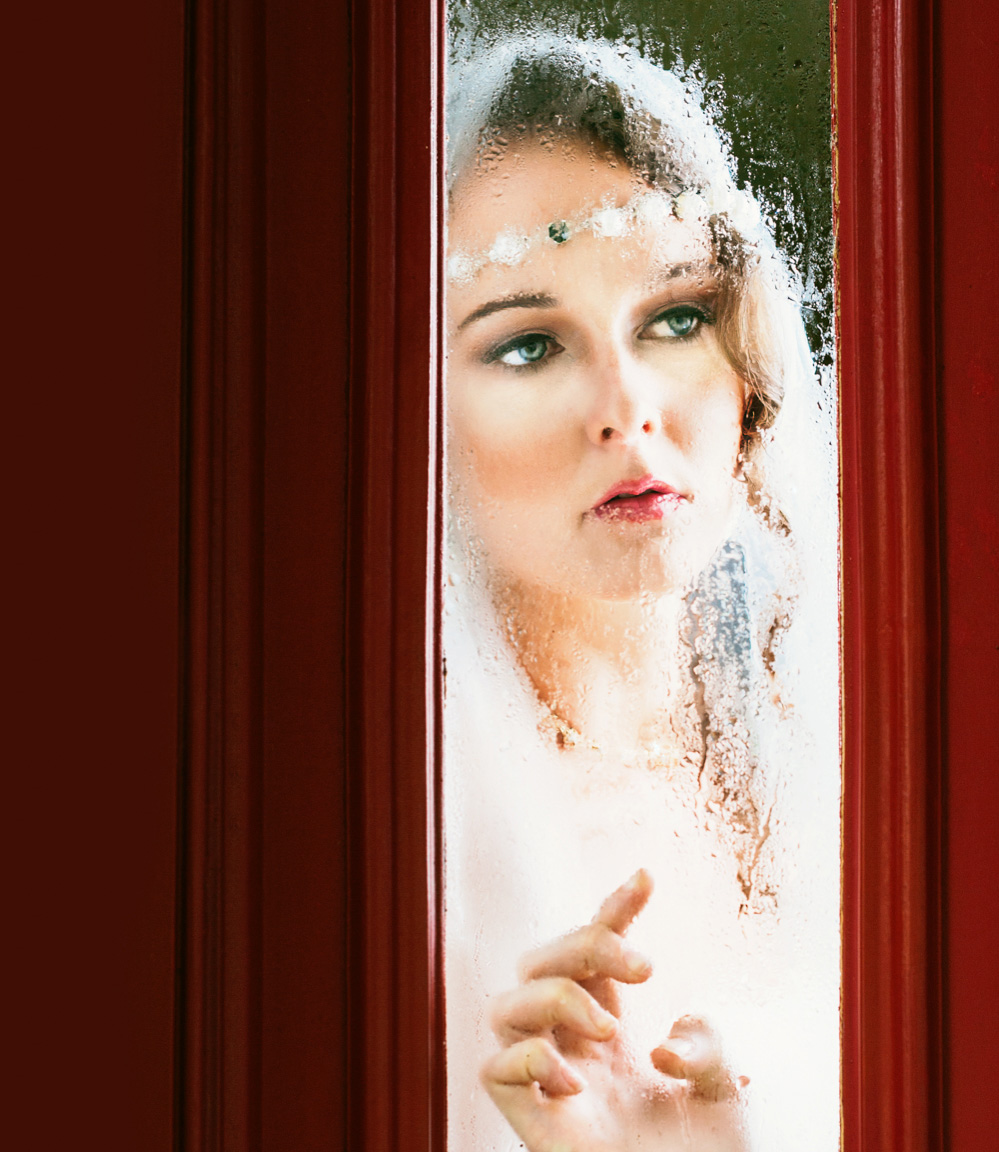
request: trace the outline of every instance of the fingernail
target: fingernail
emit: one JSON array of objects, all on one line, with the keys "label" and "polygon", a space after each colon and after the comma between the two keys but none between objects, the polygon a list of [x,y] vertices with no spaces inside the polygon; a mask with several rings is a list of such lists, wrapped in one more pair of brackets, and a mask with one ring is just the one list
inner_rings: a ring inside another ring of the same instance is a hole
[{"label": "fingernail", "polygon": [[625,967],[629,975],[636,978],[640,978],[648,975],[651,970],[651,962],[643,955],[636,951],[627,951],[624,956]]},{"label": "fingernail", "polygon": [[617,1022],[615,1017],[610,1013],[602,1009],[597,1006],[593,1006],[590,1010],[590,1018],[595,1028],[601,1037],[606,1039],[611,1037],[616,1032],[617,1026]]},{"label": "fingernail", "polygon": [[571,1093],[578,1093],[582,1091],[585,1086],[585,1082],[576,1070],[571,1067],[567,1066],[562,1069],[564,1082]]},{"label": "fingernail", "polygon": [[628,891],[633,892],[643,886],[646,881],[646,874],[644,869],[638,869],[625,884]]},{"label": "fingernail", "polygon": [[694,1045],[691,1040],[681,1037],[671,1037],[666,1042],[664,1046],[676,1054],[682,1059],[688,1058],[694,1050]]}]

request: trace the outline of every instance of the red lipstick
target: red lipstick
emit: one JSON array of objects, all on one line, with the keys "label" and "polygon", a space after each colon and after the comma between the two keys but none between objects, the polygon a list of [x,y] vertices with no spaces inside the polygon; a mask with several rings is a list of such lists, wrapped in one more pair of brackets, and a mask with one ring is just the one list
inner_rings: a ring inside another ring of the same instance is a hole
[{"label": "red lipstick", "polygon": [[661,520],[685,501],[686,497],[666,483],[649,474],[636,480],[625,480],[613,486],[593,508],[593,514],[602,519],[612,519],[633,522],[645,522]]}]

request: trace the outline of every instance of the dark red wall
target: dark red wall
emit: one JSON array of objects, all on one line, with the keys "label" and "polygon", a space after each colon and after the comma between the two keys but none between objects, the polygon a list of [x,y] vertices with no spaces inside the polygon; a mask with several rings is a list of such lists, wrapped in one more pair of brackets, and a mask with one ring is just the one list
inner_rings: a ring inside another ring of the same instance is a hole
[{"label": "dark red wall", "polygon": [[3,531],[5,712],[3,749],[5,1049],[14,1073],[8,1085],[4,1142],[19,1149],[170,1149],[174,1106],[173,1060],[178,675],[184,87],[184,11],[180,0],[110,1],[97,4],[21,5],[5,14],[3,463],[6,476]]}]

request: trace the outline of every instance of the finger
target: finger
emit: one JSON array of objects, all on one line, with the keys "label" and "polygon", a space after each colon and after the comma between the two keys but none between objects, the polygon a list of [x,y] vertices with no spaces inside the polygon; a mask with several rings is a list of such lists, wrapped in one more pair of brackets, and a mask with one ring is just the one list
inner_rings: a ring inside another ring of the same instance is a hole
[{"label": "finger", "polygon": [[541,1037],[533,1037],[501,1050],[488,1060],[482,1070],[482,1083],[497,1102],[510,1099],[510,1089],[527,1087],[536,1083],[548,1096],[565,1096],[578,1094],[585,1085],[583,1079],[561,1055],[550,1041]]},{"label": "finger", "polygon": [[492,1014],[492,1026],[499,1039],[508,1043],[523,1039],[526,1034],[542,1032],[551,1028],[565,1028],[589,1040],[606,1041],[617,1031],[617,1022],[614,1016],[599,1005],[596,1000],[575,981],[564,977],[549,977],[535,980],[502,995],[495,1002]]},{"label": "finger", "polygon": [[675,1023],[666,1042],[651,1053],[652,1064],[661,1072],[673,1078],[687,1080],[695,1094],[704,1099],[717,1101],[731,1098],[749,1080],[745,1077],[734,1078],[726,1066],[718,1036],[706,1021],[698,1017],[686,1016]]},{"label": "finger", "polygon": [[626,948],[622,937],[604,923],[593,923],[538,949],[524,958],[519,969],[523,982],[554,976],[566,977],[572,980],[584,980],[596,977],[604,977],[627,983],[641,983],[648,979],[652,970],[650,961],[641,953]]},{"label": "finger", "polygon": [[576,1125],[567,1126],[565,1109],[572,1107],[572,1098],[584,1089],[586,1083],[548,1040],[533,1038],[503,1050],[490,1059],[482,1070],[482,1081],[490,1096],[525,1146],[531,1149],[570,1149],[578,1145]]},{"label": "finger", "polygon": [[650,898],[653,888],[652,876],[644,869],[639,869],[628,881],[613,892],[603,903],[593,922],[607,926],[613,931],[623,935],[637,916],[644,908]]}]

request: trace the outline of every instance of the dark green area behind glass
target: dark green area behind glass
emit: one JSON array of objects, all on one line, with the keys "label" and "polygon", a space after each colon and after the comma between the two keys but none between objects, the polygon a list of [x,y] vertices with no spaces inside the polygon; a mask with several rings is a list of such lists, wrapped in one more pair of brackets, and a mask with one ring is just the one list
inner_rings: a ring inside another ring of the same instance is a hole
[{"label": "dark green area behind glass", "polygon": [[811,345],[820,363],[830,364],[832,341],[832,233],[829,0],[585,0],[449,0],[449,22],[457,40],[473,48],[506,33],[526,33],[543,26],[581,37],[626,41],[650,59],[699,81],[713,119],[728,140],[740,186],[750,186],[759,198],[779,244],[805,288],[805,320]]}]

